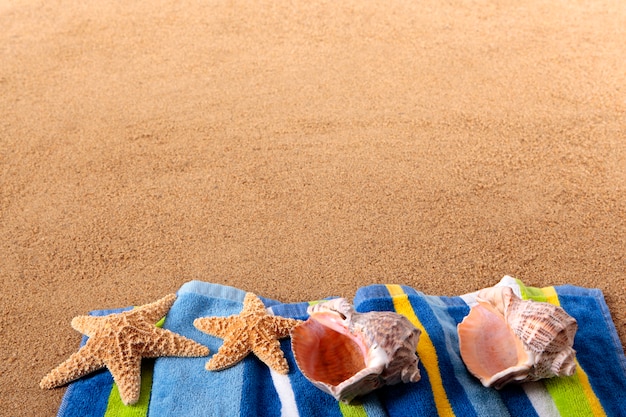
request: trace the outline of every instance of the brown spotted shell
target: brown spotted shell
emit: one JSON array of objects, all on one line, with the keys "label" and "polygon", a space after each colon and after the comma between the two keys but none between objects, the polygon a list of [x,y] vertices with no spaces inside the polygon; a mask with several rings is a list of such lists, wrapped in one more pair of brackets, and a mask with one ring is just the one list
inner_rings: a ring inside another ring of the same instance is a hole
[{"label": "brown spotted shell", "polygon": [[578,323],[560,307],[548,303],[519,299],[510,287],[493,287],[480,291],[477,298],[478,304],[471,309],[469,314],[458,326],[458,330],[461,356],[469,371],[479,379],[484,386],[499,388],[509,383],[531,381],[558,376],[571,376],[575,370],[575,352],[572,347]]},{"label": "brown spotted shell", "polygon": [[346,299],[338,298],[309,307],[308,312],[310,316],[308,320],[294,328],[291,333],[293,353],[297,364],[304,376],[320,389],[334,396],[337,400],[349,402],[356,397],[370,392],[384,385],[390,385],[402,382],[417,382],[420,378],[416,350],[420,332],[406,317],[393,312],[380,312],[358,313]]}]

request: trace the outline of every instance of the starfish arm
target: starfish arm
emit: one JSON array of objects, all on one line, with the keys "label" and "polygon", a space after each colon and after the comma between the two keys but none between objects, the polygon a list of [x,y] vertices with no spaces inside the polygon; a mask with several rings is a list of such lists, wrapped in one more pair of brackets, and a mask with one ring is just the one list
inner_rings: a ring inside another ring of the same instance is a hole
[{"label": "starfish arm", "polygon": [[118,388],[122,402],[126,405],[135,404],[139,399],[141,383],[141,356],[131,354],[130,356],[116,356],[107,362],[107,366],[112,375],[115,382]]},{"label": "starfish arm", "polygon": [[243,315],[252,313],[257,312],[261,312],[265,313],[266,311],[265,305],[263,303],[260,298],[253,293],[247,292],[244,298],[244,305],[241,314]]},{"label": "starfish arm", "polygon": [[162,318],[166,315],[176,299],[176,295],[170,294],[152,303],[141,306],[129,311],[120,314],[129,316],[129,320],[133,320],[137,319],[141,321],[153,324],[157,323]]},{"label": "starfish arm", "polygon": [[277,316],[272,316],[271,318],[273,330],[277,338],[284,338],[290,335],[291,329],[302,322],[299,320]]},{"label": "starfish arm", "polygon": [[94,371],[104,367],[105,363],[98,353],[97,349],[93,349],[89,342],[82,348],[73,354],[65,361],[48,373],[40,382],[40,387],[44,389],[49,389],[61,386],[77,379]]},{"label": "starfish arm", "polygon": [[273,341],[265,340],[261,343],[254,345],[252,349],[254,354],[269,367],[282,374],[287,374],[289,370],[288,364],[281,349],[279,340],[274,339]]},{"label": "starfish arm", "polygon": [[101,328],[104,323],[110,316],[104,316],[100,317],[94,316],[81,315],[73,318],[71,322],[72,329],[73,328],[81,333],[91,337],[95,334],[98,329]]},{"label": "starfish arm", "polygon": [[194,320],[194,326],[198,329],[208,334],[222,338],[226,338],[230,334],[232,333],[232,329],[235,324],[239,319],[235,316],[231,316],[229,317],[206,317],[198,318]]},{"label": "starfish arm", "polygon": [[142,357],[176,356],[193,357],[206,356],[210,353],[208,348],[188,338],[168,330],[155,327],[150,337],[146,342],[142,350]]},{"label": "starfish arm", "polygon": [[215,371],[224,369],[234,365],[248,355],[250,349],[248,345],[240,340],[235,340],[231,343],[225,342],[218,350],[217,354],[212,357],[206,364],[206,369]]}]

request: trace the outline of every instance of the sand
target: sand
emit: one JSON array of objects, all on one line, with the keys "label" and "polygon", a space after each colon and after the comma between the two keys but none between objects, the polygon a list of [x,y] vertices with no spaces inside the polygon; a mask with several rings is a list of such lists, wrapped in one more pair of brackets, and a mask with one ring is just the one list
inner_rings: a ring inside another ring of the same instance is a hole
[{"label": "sand", "polygon": [[230,285],[287,303],[336,295],[352,297],[359,286],[378,283],[402,283],[433,295],[457,295],[495,284],[506,273],[535,286],[566,284],[601,288],[607,300],[623,345],[626,335],[626,2],[598,1],[326,1],[45,1],[0,1],[0,415],[52,416],[58,408],[64,389],[42,390],[37,385],[45,374],[77,349],[81,335],[70,327],[71,318],[91,310],[145,304],[177,290],[183,283],[194,279]]}]

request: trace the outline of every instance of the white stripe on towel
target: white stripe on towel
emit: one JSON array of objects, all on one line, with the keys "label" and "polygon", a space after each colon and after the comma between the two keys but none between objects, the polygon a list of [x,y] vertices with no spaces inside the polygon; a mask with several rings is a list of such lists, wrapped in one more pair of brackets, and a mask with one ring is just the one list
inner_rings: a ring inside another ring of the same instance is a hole
[{"label": "white stripe on towel", "polygon": [[[295,398],[295,396],[289,377],[286,375],[282,375],[270,368],[270,372],[274,386],[281,402],[281,417],[299,417],[299,414]],[[273,315],[274,313],[271,307],[266,310]]]},{"label": "white stripe on towel", "polygon": [[539,382],[527,382],[521,385],[535,410],[540,417],[562,417],[557,409],[553,399],[545,387],[544,384],[538,381]]},{"label": "white stripe on towel", "polygon": [[294,393],[288,376],[280,374],[272,369],[270,372],[277,393],[281,402],[281,417],[298,417],[299,415]]}]

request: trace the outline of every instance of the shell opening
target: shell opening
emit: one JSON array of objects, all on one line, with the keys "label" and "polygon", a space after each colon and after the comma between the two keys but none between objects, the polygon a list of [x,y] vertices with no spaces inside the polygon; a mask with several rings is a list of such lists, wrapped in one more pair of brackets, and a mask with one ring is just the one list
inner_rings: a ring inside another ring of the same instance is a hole
[{"label": "shell opening", "polygon": [[304,375],[312,380],[322,382],[334,386],[339,385],[366,367],[361,347],[350,337],[315,320],[312,320],[293,329],[292,334],[294,353],[299,366]]},{"label": "shell opening", "polygon": [[532,359],[525,350],[522,343],[506,324],[501,314],[489,304],[480,302],[458,326],[461,355],[470,372],[480,379],[484,386],[500,385],[499,380],[503,378],[507,380],[514,379],[521,374],[525,374],[532,365]]}]

